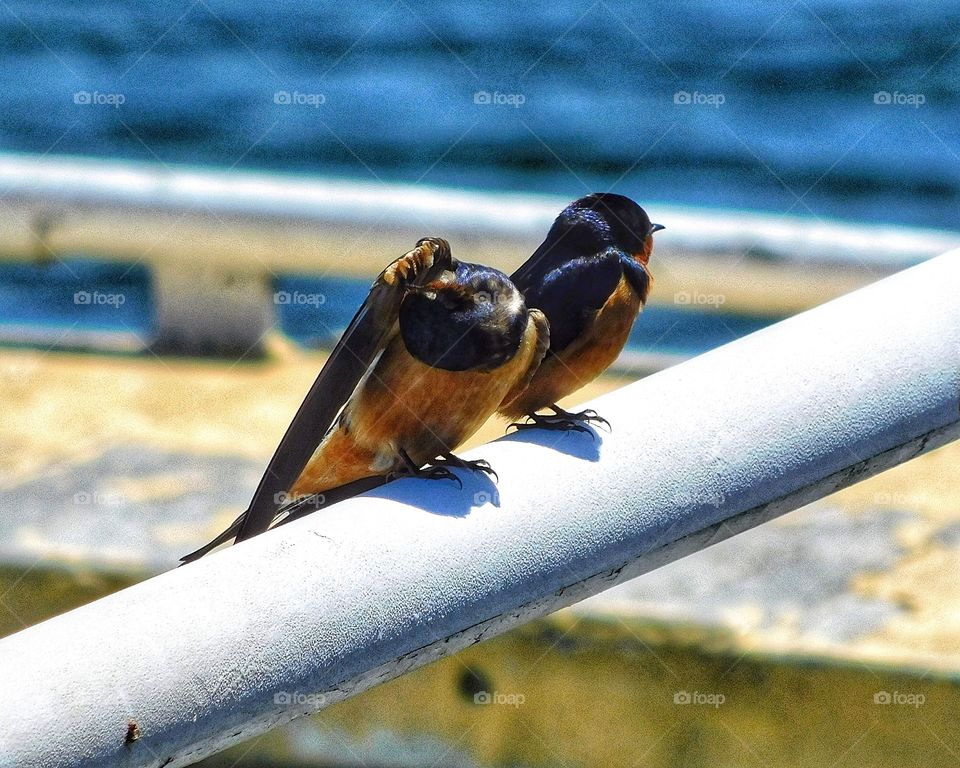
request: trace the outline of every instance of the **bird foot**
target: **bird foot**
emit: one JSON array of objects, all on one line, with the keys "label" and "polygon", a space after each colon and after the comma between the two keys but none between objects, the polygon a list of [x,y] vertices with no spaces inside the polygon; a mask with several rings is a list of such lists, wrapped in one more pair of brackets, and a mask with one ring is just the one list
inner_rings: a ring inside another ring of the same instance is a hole
[{"label": "bird foot", "polygon": [[611,426],[608,420],[602,417],[593,409],[588,409],[578,412],[569,412],[554,404],[550,406],[558,418],[569,419],[581,423],[592,424],[605,429],[611,432]]},{"label": "bird foot", "polygon": [[465,460],[451,453],[441,454],[441,458],[435,459],[431,466],[449,466],[466,469],[475,472],[481,472],[499,481],[497,473],[487,461],[483,459],[473,460]]},{"label": "bird foot", "polygon": [[404,477],[414,477],[435,480],[449,479],[455,481],[462,490],[462,481],[441,461],[423,466],[417,466],[405,451],[401,449],[400,454],[404,466],[389,476],[389,480],[398,479]]},{"label": "bird foot", "polygon": [[578,412],[569,412],[552,403],[549,407],[554,414],[531,413],[526,416],[527,421],[511,423],[508,427],[513,427],[519,430],[537,428],[559,431],[573,431],[594,434],[586,425],[595,425],[610,430],[610,423],[591,409]]}]

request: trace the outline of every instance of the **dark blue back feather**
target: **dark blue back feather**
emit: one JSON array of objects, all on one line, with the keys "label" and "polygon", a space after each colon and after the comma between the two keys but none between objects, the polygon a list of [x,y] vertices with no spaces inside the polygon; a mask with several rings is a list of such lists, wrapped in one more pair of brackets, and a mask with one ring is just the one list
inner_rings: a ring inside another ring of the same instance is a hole
[{"label": "dark blue back feather", "polygon": [[609,193],[599,193],[586,196],[570,204],[558,216],[543,242],[529,259],[510,278],[525,297],[528,307],[542,309],[550,324],[550,351],[555,354],[567,347],[587,327],[595,312],[601,308],[625,275],[639,295],[645,300],[649,284],[648,273],[632,258],[631,253],[641,251],[652,226],[646,212],[629,198]]},{"label": "dark blue back feather", "polygon": [[550,324],[550,350],[555,353],[561,351],[579,336],[616,288],[624,274],[621,264],[622,252],[612,248],[596,255],[579,257],[565,260],[529,286],[525,294],[528,306],[541,309],[546,315]]}]

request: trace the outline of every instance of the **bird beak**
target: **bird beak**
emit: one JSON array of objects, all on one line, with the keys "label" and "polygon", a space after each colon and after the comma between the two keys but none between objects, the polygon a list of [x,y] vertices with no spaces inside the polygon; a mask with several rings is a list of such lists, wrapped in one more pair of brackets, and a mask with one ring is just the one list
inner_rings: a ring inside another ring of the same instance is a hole
[{"label": "bird beak", "polygon": [[658,231],[662,230],[666,228],[664,225],[660,224],[653,223],[650,230],[649,234],[652,234]]}]

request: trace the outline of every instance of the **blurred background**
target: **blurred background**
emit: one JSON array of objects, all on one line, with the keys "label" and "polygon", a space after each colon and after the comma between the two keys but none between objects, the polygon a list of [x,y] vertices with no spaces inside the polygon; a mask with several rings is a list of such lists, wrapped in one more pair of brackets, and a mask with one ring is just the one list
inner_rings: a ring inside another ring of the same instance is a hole
[{"label": "blurred background", "polygon": [[[525,3],[519,6],[479,3],[369,3],[349,10],[335,4],[195,1],[150,3],[7,3],[0,25],[6,81],[2,145],[8,150],[276,170],[302,174],[577,196],[584,187],[621,190],[640,199],[954,228],[960,208],[957,40],[960,8],[934,3],[871,2],[721,3]],[[876,103],[875,93],[921,97],[907,103]],[[502,94],[503,102],[477,103],[475,93]],[[79,93],[99,94],[103,104],[74,98]],[[704,96],[702,103],[674,98],[682,92]]]},{"label": "blurred background", "polygon": [[[5,72],[0,161],[0,632],[6,634],[163,570],[223,528],[244,507],[292,414],[378,271],[427,233],[449,238],[455,255],[512,270],[533,251],[564,204],[593,190],[633,196],[663,225],[651,265],[657,285],[627,349],[610,374],[570,400],[578,403],[960,245],[960,7],[896,1],[498,4],[219,2],[4,2],[0,2],[0,64]],[[217,766],[834,766],[953,765],[960,760],[952,713],[960,702],[960,486],[954,476],[958,450],[948,447],[763,527],[207,761]],[[503,423],[492,423],[473,442],[502,435]]]}]

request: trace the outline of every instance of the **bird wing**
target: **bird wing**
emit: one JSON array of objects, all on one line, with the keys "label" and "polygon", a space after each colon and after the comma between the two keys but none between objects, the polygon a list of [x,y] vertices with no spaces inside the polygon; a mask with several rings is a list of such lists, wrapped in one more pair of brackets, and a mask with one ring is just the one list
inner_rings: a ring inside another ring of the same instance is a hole
[{"label": "bird wing", "polygon": [[525,294],[528,288],[541,282],[544,276],[568,259],[576,255],[570,251],[568,244],[552,236],[552,231],[548,236],[528,259],[511,275],[510,279],[521,292]]},{"label": "bird wing", "polygon": [[453,261],[448,242],[433,237],[420,240],[415,248],[389,265],[375,281],[369,293],[315,380],[274,453],[247,509],[227,530],[208,545],[181,559],[189,563],[233,537],[238,542],[267,531],[281,504],[281,497],[293,484],[311,457],[319,441],[335,420],[374,360],[383,349],[397,321],[400,304],[407,289],[436,279],[442,272],[453,268]]},{"label": "bird wing", "polygon": [[623,252],[613,247],[600,253],[570,258],[549,270],[538,269],[526,272],[526,285],[521,288],[528,306],[542,310],[550,320],[550,351],[556,353],[564,349],[581,334],[595,314],[605,303],[623,277],[621,259]]}]

